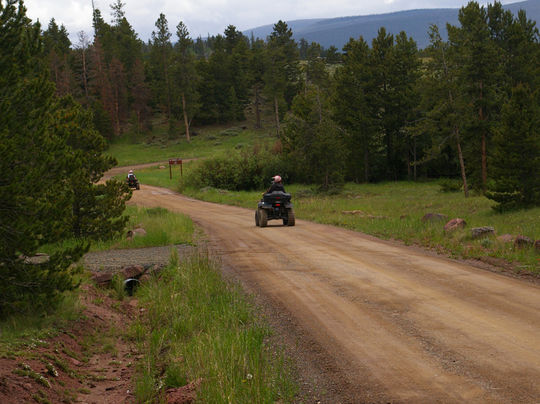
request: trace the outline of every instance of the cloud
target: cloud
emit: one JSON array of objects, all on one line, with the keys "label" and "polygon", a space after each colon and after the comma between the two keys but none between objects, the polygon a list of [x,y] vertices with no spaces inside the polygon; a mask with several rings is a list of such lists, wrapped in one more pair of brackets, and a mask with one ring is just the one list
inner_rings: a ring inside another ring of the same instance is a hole
[{"label": "cloud", "polygon": [[[172,33],[179,21],[184,21],[193,37],[222,33],[229,24],[235,25],[240,30],[245,30],[262,25],[273,24],[279,20],[289,20],[311,18],[325,18],[358,15],[376,14],[418,8],[457,8],[467,4],[467,0],[335,0],[275,0],[271,1],[249,0],[154,0],[150,3],[146,0],[123,0],[127,18],[141,39],[147,40],[155,28],[154,24],[160,13],[165,13]],[[73,40],[77,31],[84,30],[88,33],[92,33],[92,0],[25,0],[29,17],[34,20],[39,19],[44,27],[54,17],[59,25],[64,23]],[[110,21],[110,4],[117,0],[94,0],[94,4],[101,12],[106,21]],[[502,1],[505,4],[513,1]]]}]

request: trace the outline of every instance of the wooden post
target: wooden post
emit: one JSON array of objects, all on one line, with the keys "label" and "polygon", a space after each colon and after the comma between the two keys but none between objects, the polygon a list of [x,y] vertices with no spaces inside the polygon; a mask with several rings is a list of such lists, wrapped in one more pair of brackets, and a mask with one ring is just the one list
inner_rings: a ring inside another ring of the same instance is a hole
[{"label": "wooden post", "polygon": [[172,179],[172,165],[179,164],[180,166],[181,177],[182,175],[183,177],[183,170],[182,163],[182,159],[176,158],[174,159],[169,159],[169,165],[170,175],[170,179]]}]

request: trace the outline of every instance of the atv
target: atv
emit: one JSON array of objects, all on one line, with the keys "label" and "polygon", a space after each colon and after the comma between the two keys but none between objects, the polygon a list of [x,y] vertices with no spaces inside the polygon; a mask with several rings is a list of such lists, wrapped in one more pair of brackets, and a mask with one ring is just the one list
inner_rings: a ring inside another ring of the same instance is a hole
[{"label": "atv", "polygon": [[284,226],[295,226],[295,218],[293,208],[291,201],[291,194],[279,191],[276,191],[271,193],[265,193],[262,198],[255,213],[255,222],[256,226],[265,227],[267,226],[268,220],[282,220]]},{"label": "atv", "polygon": [[140,189],[140,185],[138,179],[134,177],[128,177],[126,181],[128,186],[131,188],[136,188],[134,189],[139,190]]}]

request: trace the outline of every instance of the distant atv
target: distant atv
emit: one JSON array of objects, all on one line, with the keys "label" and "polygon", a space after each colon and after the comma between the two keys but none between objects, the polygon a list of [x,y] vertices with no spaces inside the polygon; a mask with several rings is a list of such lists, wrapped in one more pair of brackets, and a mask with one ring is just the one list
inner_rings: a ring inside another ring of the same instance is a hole
[{"label": "distant atv", "polygon": [[271,193],[265,193],[262,198],[255,213],[255,222],[256,226],[265,227],[267,226],[268,220],[282,220],[284,225],[291,226],[295,226],[295,218],[293,208],[291,201],[291,194],[279,191],[276,191]]},{"label": "distant atv", "polygon": [[140,185],[138,179],[135,177],[128,177],[126,181],[129,187],[138,190],[140,189]]}]

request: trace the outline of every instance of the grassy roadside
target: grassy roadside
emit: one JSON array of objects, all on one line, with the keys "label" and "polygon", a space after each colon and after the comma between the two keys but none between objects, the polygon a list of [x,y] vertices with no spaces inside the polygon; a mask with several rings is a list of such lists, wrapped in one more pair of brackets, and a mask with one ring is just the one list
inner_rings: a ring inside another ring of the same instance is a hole
[{"label": "grassy roadside", "polygon": [[[115,350],[114,341],[129,340],[135,343],[142,358],[138,363],[135,374],[135,394],[138,402],[166,402],[166,388],[188,388],[191,381],[199,402],[271,403],[292,402],[297,388],[289,366],[279,349],[268,344],[271,331],[261,318],[253,302],[237,285],[222,280],[218,263],[203,251],[199,251],[180,263],[177,254],[173,255],[169,267],[140,286],[135,295],[142,314],[124,329],[114,328],[115,335],[106,345]],[[49,340],[78,327],[88,317],[82,303],[84,289],[67,293],[64,301],[57,311],[45,317],[37,316],[12,317],[0,323],[0,361],[29,358],[38,361],[46,360],[48,355],[34,352],[37,347],[50,347]],[[123,248],[192,242],[194,229],[190,218],[158,208],[147,209],[129,206],[127,212],[130,216],[130,228],[144,227],[147,233],[139,243],[126,241],[124,235],[108,243],[96,245],[94,249]],[[126,298],[124,291],[113,284],[109,290],[99,290],[108,300],[113,299],[112,307],[119,310]],[[91,350],[99,349],[101,343],[94,341],[99,335],[87,335],[79,342]],[[92,299],[95,305],[103,305],[105,299],[99,297]],[[88,282],[88,275],[80,280]]]},{"label": "grassy roadside", "polygon": [[[408,244],[419,245],[456,258],[467,258],[484,259],[490,257],[511,262],[520,271],[540,274],[540,258],[534,248],[516,248],[512,243],[504,242],[493,236],[472,240],[470,228],[485,226],[493,226],[497,236],[505,234],[526,236],[533,240],[540,240],[540,207],[501,214],[491,208],[493,202],[478,194],[465,199],[460,192],[441,192],[440,183],[434,182],[399,182],[372,184],[349,184],[337,195],[322,195],[305,185],[287,185],[287,191],[292,193],[297,218],[346,228],[383,238],[400,240]],[[183,194],[202,200],[254,209],[262,191],[246,192],[234,192],[207,188],[202,190],[196,189],[182,189]],[[162,186],[175,190],[179,189],[179,175],[170,180],[168,171],[152,168],[138,172],[142,183]],[[461,218],[467,222],[467,228],[448,234],[443,231],[446,220],[439,222],[423,222],[422,217],[429,212],[446,215],[448,219]],[[184,174],[188,176],[191,164],[185,164]]]},{"label": "grassy roadside", "polygon": [[270,330],[257,316],[256,310],[251,302],[236,285],[224,284],[219,273],[219,266],[202,251],[182,262],[174,255],[168,268],[160,274],[160,278],[146,284],[136,293],[140,303],[146,310],[146,315],[131,326],[131,335],[141,352],[145,353],[138,371],[135,390],[137,402],[165,402],[164,390],[181,387],[189,383],[198,384],[196,401],[210,403],[262,403],[291,402],[296,390],[282,355],[274,353],[274,348],[265,344]]},{"label": "grassy roadside", "polygon": [[[121,249],[151,247],[164,246],[176,244],[192,244],[193,240],[194,227],[190,218],[184,215],[170,212],[162,208],[144,208],[128,205],[124,213],[130,218],[124,232],[113,239],[104,241],[95,241],[91,243],[90,251],[101,251],[113,249]],[[125,236],[129,230],[139,229],[143,229],[146,233],[144,237],[136,236],[130,239]],[[58,247],[58,243],[54,245],[46,245],[39,249],[41,253],[51,254]],[[73,247],[78,240],[71,239],[66,239],[61,244],[62,247]]]}]

